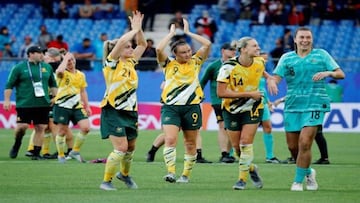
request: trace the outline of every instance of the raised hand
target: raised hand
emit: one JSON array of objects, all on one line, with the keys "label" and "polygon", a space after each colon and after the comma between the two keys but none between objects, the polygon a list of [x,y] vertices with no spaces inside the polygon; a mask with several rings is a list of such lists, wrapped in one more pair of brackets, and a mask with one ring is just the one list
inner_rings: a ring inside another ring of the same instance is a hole
[{"label": "raised hand", "polygon": [[142,29],[142,21],[144,16],[142,16],[144,15],[140,13],[142,12],[137,11],[133,11],[132,14],[132,16],[129,16],[129,18],[132,30],[136,30],[138,31]]},{"label": "raised hand", "polygon": [[190,32],[189,28],[189,24],[187,20],[184,18],[183,19],[184,29],[184,33],[187,34]]},{"label": "raised hand", "polygon": [[175,31],[176,27],[175,29],[175,24],[171,24],[170,28],[169,33],[175,35],[176,33]]}]

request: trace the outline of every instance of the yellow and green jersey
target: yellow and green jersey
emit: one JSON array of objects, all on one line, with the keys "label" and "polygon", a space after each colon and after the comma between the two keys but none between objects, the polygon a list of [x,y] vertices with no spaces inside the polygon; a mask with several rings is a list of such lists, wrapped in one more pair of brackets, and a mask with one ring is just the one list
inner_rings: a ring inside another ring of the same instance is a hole
[{"label": "yellow and green jersey", "polygon": [[103,99],[101,103],[101,107],[103,107],[109,103],[113,107],[118,110],[137,111],[137,101],[136,90],[138,86],[138,77],[135,69],[135,65],[139,62],[133,58],[129,58],[125,61],[118,61],[108,57],[103,68],[103,72],[106,84],[106,90]]},{"label": "yellow and green jersey", "polygon": [[[227,88],[233,91],[238,92],[246,92],[257,91],[259,88],[259,83],[265,69],[264,60],[262,57],[255,57],[253,62],[251,66],[247,67],[241,65],[238,61],[238,57],[234,57],[223,64],[218,74],[217,81],[227,83]],[[261,100],[257,101],[251,98],[246,98],[242,97],[240,98],[223,98],[222,103],[222,108],[233,114],[241,113],[247,111],[255,112],[256,109],[263,109],[263,104]]]},{"label": "yellow and green jersey", "polygon": [[82,105],[80,93],[82,89],[87,87],[86,77],[85,76],[82,72],[78,70],[77,69],[75,73],[68,72],[70,71],[65,70],[62,78],[56,78],[58,86],[58,90],[57,94],[55,98],[55,104],[56,104],[61,107],[69,109],[78,109],[83,108],[83,103]]},{"label": "yellow and green jersey", "polygon": [[199,78],[198,78],[201,66],[203,64],[204,60],[196,53],[188,63],[182,64],[173,59],[168,58],[163,66],[163,70],[165,75],[165,84],[162,93],[161,98],[161,102],[167,105],[184,105],[199,104],[204,98],[204,94],[199,82]]}]

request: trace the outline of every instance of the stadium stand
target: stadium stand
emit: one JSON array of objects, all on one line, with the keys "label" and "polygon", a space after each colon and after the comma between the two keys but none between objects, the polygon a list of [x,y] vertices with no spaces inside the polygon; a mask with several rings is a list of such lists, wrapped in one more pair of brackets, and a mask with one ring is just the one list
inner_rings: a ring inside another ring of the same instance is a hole
[{"label": "stadium stand", "polygon": [[[0,7],[0,26],[7,26],[11,35],[15,36],[17,40],[12,45],[15,54],[21,45],[23,37],[29,34],[36,42],[40,32],[39,29],[40,25],[45,24],[50,32],[55,36],[62,34],[65,41],[69,44],[70,48],[75,44],[79,42],[85,37],[95,40],[102,32],[106,32],[110,40],[124,32],[128,25],[123,13],[120,12],[118,4],[114,6],[118,11],[114,19],[106,20],[77,19],[76,15],[79,4],[69,4],[70,18],[61,20],[54,18],[43,18],[41,12],[41,8],[35,4],[28,3],[22,4],[7,3],[7,4],[2,3]],[[194,24],[197,17],[201,16],[203,10],[207,10],[218,26],[218,31],[215,36],[209,59],[205,62],[204,67],[215,58],[220,56],[219,49],[222,43],[238,39],[243,36],[249,35],[255,37],[258,41],[263,51],[270,52],[275,46],[275,40],[282,35],[285,28],[290,28],[293,32],[297,26],[279,25],[251,25],[251,20],[246,20],[240,19],[233,23],[228,22],[221,20],[216,3],[211,5],[194,5],[187,15],[191,31],[195,30]],[[340,65],[347,74],[351,73],[360,74],[360,26],[356,26],[354,20],[350,19],[331,20],[325,19],[320,24],[308,25],[312,30],[315,37],[315,47],[327,49],[334,56]],[[17,61],[11,60],[0,59],[0,70],[9,70]],[[271,69],[274,65],[270,62],[267,69]],[[100,60],[94,62],[101,67]],[[161,33],[153,36],[163,36],[166,34]],[[58,7],[54,2],[54,11]],[[354,75],[354,80],[358,77]]]}]

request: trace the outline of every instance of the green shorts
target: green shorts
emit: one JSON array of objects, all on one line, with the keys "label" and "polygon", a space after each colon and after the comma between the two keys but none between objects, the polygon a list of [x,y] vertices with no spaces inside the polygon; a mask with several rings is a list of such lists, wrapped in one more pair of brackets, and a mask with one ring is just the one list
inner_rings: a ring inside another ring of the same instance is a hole
[{"label": "green shorts", "polygon": [[118,137],[122,137],[126,136],[128,140],[132,140],[138,137],[138,112],[136,111],[131,111],[117,110],[112,107],[113,106],[107,105],[101,109],[101,123],[100,127],[101,135],[102,139],[108,139],[110,135],[116,136]]},{"label": "green shorts", "polygon": [[324,120],[325,112],[317,111],[311,111],[309,112],[285,112],[284,115],[284,119],[285,131],[288,132],[297,132],[301,131],[302,128],[308,126],[320,126],[322,125]]},{"label": "green shorts", "polygon": [[162,125],[175,125],[182,128],[184,130],[196,130],[201,128],[202,124],[202,114],[201,109],[199,104],[195,104],[197,105],[163,105],[161,109],[161,119]]},{"label": "green shorts", "polygon": [[78,109],[69,109],[61,107],[57,106],[59,105],[54,105],[53,110],[53,115],[54,123],[57,124],[61,124],[68,125],[70,121],[75,125],[81,120],[89,118],[88,117],[86,112],[84,108]]},{"label": "green shorts", "polygon": [[264,104],[263,116],[262,117],[261,121],[265,121],[270,120],[271,115],[270,110],[268,104]]},{"label": "green shorts", "polygon": [[251,112],[249,111],[244,112],[236,114],[232,114],[229,112],[225,110],[223,110],[224,124],[226,129],[233,131],[240,131],[242,130],[242,126],[246,124],[253,124],[260,123],[261,119],[263,115],[263,109],[259,109],[257,115],[252,115],[251,117]]}]

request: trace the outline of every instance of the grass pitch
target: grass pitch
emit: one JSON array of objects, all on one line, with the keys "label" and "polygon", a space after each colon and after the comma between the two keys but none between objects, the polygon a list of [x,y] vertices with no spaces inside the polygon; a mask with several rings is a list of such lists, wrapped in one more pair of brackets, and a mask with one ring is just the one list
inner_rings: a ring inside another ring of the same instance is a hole
[{"label": "grass pitch", "polygon": [[[353,133],[325,133],[327,140],[331,165],[311,165],[317,170],[318,191],[291,192],[290,187],[294,177],[295,165],[285,164],[265,164],[264,149],[261,131],[257,134],[254,145],[255,157],[254,161],[259,167],[259,172],[263,179],[264,185],[263,189],[255,189],[249,180],[246,190],[236,191],[232,189],[238,175],[238,164],[223,164],[217,163],[220,156],[217,140],[217,131],[202,131],[203,145],[203,153],[206,158],[215,162],[211,164],[195,164],[189,184],[171,184],[166,182],[161,178],[167,173],[162,158],[162,147],[158,152],[154,163],[145,163],[145,155],[159,131],[140,131],[133,164],[131,171],[131,175],[139,186],[139,190],[128,190],[121,181],[114,180],[114,186],[119,190],[115,191],[103,191],[98,188],[103,178],[104,164],[81,163],[71,160],[64,164],[60,164],[55,160],[33,161],[24,156],[28,142],[30,130],[25,137],[17,159],[10,159],[8,155],[10,148],[13,143],[13,130],[1,130],[0,132],[0,202],[4,203],[29,202],[102,202],[133,202],[160,203],[195,202],[217,203],[230,202],[275,202],[280,203],[315,202],[319,203],[344,202],[358,202],[360,198],[360,148],[359,144],[360,135]],[[106,157],[113,150],[109,140],[101,140],[98,131],[91,131],[83,147],[81,153],[86,160]],[[274,146],[275,155],[280,159],[286,159],[289,155],[285,142],[284,133],[274,133]],[[177,176],[182,173],[183,146],[180,137],[177,149]],[[313,148],[313,160],[319,158],[319,153],[315,142]],[[53,142],[50,149],[55,150]]]}]

